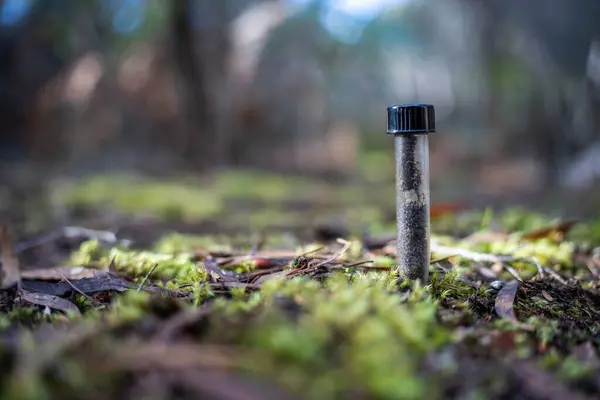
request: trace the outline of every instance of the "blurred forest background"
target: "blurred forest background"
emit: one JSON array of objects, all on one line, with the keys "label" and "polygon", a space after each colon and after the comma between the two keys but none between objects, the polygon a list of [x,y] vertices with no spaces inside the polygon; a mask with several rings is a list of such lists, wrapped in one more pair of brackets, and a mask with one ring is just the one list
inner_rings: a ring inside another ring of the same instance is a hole
[{"label": "blurred forest background", "polygon": [[27,197],[60,179],[113,170],[128,170],[161,175],[187,173],[200,174],[230,168],[252,168],[357,183],[367,181],[393,185],[393,140],[385,134],[385,108],[392,103],[427,102],[436,105],[438,131],[430,137],[432,201],[456,201],[482,205],[513,202],[551,206],[563,212],[596,213],[600,194],[594,189],[600,176],[600,1],[591,0],[251,0],[0,0],[0,171],[3,184],[3,203],[17,193]]}]

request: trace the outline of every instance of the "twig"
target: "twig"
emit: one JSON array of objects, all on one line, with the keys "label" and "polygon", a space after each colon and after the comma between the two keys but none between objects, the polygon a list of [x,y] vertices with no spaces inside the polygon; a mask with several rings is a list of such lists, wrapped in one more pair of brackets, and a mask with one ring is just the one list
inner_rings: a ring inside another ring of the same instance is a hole
[{"label": "twig", "polygon": [[158,264],[156,262],[146,275],[142,282],[140,284],[136,291],[136,292],[140,292],[144,285],[147,281],[149,278],[149,277],[154,271],[157,268]]},{"label": "twig", "polygon": [[515,269],[506,265],[507,263],[524,262],[535,265],[537,269],[538,275],[543,279],[545,276],[544,272],[547,272],[560,282],[566,282],[557,273],[546,267],[542,266],[538,259],[534,256],[522,258],[517,258],[512,256],[481,253],[459,248],[455,248],[438,245],[432,242],[431,247],[431,251],[435,253],[450,254],[468,259],[475,262],[499,263],[504,264],[505,269],[513,275],[518,280],[522,282],[522,280]]},{"label": "twig", "polygon": [[599,278],[600,276],[600,272],[596,266],[594,261],[592,260],[588,260],[586,263],[587,266],[591,273],[597,278]]},{"label": "twig", "polygon": [[457,254],[452,254],[454,255],[449,255],[435,259],[430,261],[430,264],[433,264],[438,263],[444,261],[446,261],[451,258],[457,256]]},{"label": "twig", "polygon": [[298,274],[302,272],[305,273],[313,272],[322,266],[337,259],[342,255],[350,248],[352,243],[343,239],[339,238],[338,237],[337,241],[344,244],[343,248],[339,251],[333,255],[326,259],[320,262],[305,269],[295,269],[290,271],[286,273],[286,276],[293,276]]},{"label": "twig", "polygon": [[255,271],[245,274],[240,276],[241,280],[244,280],[249,282],[256,278],[261,276],[279,272],[283,270],[285,266],[284,264],[267,269]]},{"label": "twig", "polygon": [[554,271],[550,268],[546,267],[542,267],[544,270],[556,280],[564,285],[568,285],[567,281],[562,278],[558,273]]},{"label": "twig", "polygon": [[522,279],[516,270],[508,265],[504,265],[504,267],[515,279],[521,283],[523,283],[523,281]]},{"label": "twig", "polygon": [[116,256],[115,254],[112,258],[110,263],[108,267],[108,271],[111,273],[117,273],[116,264],[115,265]]},{"label": "twig", "polygon": [[55,270],[64,281],[68,284],[76,291],[82,295],[88,300],[92,303],[99,307],[104,308],[104,305],[102,304],[85,293],[78,288],[67,278],[57,269],[55,269]]},{"label": "twig", "polygon": [[444,254],[450,257],[455,256],[459,256],[477,262],[501,263],[512,262],[517,261],[517,259],[511,256],[500,255],[476,252],[465,249],[460,248],[456,248],[439,245],[432,242],[431,245],[431,252],[436,253]]},{"label": "twig", "polygon": [[[363,268],[372,269],[380,269],[380,267],[369,266],[363,265],[366,264],[374,262],[371,260],[363,260],[365,261],[361,261],[349,264],[342,264],[338,266],[331,267],[332,269],[335,268],[344,268],[342,269],[357,267],[359,266]],[[385,269],[389,269],[389,267],[385,267]]]},{"label": "twig", "polygon": [[544,272],[544,268],[541,264],[537,257],[533,256],[530,257],[530,258],[534,263],[538,271],[538,274],[542,280],[545,276]]}]

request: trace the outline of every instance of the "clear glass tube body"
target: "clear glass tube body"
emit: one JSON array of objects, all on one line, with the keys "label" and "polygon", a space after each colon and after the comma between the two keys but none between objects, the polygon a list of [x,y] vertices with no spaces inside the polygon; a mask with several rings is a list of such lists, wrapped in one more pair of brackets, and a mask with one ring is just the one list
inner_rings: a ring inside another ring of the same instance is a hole
[{"label": "clear glass tube body", "polygon": [[430,259],[430,204],[429,181],[428,133],[401,133],[395,134],[396,188],[397,240],[397,258],[400,277],[412,280],[420,280],[425,284],[428,280],[428,275]]}]

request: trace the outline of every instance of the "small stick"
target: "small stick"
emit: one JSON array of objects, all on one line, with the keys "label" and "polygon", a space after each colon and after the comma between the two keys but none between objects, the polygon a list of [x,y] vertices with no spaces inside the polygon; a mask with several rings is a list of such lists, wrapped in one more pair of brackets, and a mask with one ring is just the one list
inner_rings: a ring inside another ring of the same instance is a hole
[{"label": "small stick", "polygon": [[538,271],[538,274],[542,280],[545,276],[544,272],[544,268],[539,261],[536,256],[533,256],[529,258],[532,260],[536,267]]},{"label": "small stick", "polygon": [[97,305],[96,306],[104,308],[104,305],[100,303],[79,289],[57,269],[55,269],[59,276],[76,291],[82,295],[92,303]]},{"label": "small stick", "polygon": [[507,265],[504,265],[504,267],[515,279],[521,283],[523,283],[523,281],[519,274],[518,273],[514,268]]},{"label": "small stick", "polygon": [[[361,261],[345,265],[343,264],[340,265],[339,268],[349,268],[361,266],[363,268],[381,269],[380,268],[382,267],[365,266],[365,264],[371,263],[374,261],[370,260],[363,260],[365,261]],[[387,267],[383,269],[389,269],[389,267]]]},{"label": "small stick", "polygon": [[286,273],[286,276],[293,276],[298,274],[301,272],[306,273],[315,271],[322,266],[326,264],[335,260],[345,253],[351,246],[351,242],[345,240],[338,237],[337,241],[344,244],[343,248],[339,252],[324,260],[308,268],[300,270],[301,269],[295,269],[290,271]]},{"label": "small stick", "polygon": [[154,271],[157,268],[158,264],[156,262],[146,275],[144,279],[140,284],[136,291],[136,292],[140,292],[144,285],[147,281],[149,278],[149,277]]},{"label": "small stick", "polygon": [[546,267],[542,267],[544,270],[556,280],[564,285],[567,285],[567,281],[564,280],[558,273],[554,271],[550,268]]},{"label": "small stick", "polygon": [[456,256],[468,259],[475,262],[502,263],[502,264],[514,262],[526,262],[535,265],[539,274],[543,277],[543,272],[545,269],[536,257],[517,258],[512,256],[491,254],[487,253],[482,253],[471,251],[466,249],[456,248],[439,245],[432,243],[431,248],[432,252],[443,254],[451,254],[452,256]]}]

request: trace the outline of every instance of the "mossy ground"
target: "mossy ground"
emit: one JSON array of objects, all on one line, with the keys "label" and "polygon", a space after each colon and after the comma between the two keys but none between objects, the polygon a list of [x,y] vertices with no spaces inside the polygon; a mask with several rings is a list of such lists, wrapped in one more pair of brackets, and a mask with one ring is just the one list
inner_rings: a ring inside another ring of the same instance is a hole
[{"label": "mossy ground", "polygon": [[[393,270],[394,259],[388,246],[369,244],[370,234],[393,234],[393,218],[386,217],[385,202],[375,203],[364,193],[358,200],[349,193],[361,189],[276,178],[230,174],[212,181],[209,188],[189,182],[166,183],[103,177],[60,188],[60,194],[69,206],[105,209],[123,216],[157,215],[154,225],[146,221],[143,230],[154,230],[152,243],[130,234],[131,243],[107,244],[95,239],[84,241],[62,258],[62,265],[109,270],[135,284],[169,289],[169,295],[134,290],[93,293],[88,297],[75,292],[67,296],[83,313],[77,316],[20,302],[1,315],[2,398],[228,398],[400,399],[473,398],[595,398],[600,392],[600,296],[596,248],[600,243],[600,222],[579,223],[569,230],[538,230],[557,224],[552,218],[524,209],[465,211],[433,219],[434,241],[445,246],[480,253],[515,257],[510,261],[495,263],[433,253],[429,282],[423,286],[399,280]],[[333,209],[343,210],[360,210],[343,230],[307,236],[305,228]],[[491,282],[516,280],[514,272],[522,279],[512,305],[517,320],[502,318],[496,313],[498,290]],[[184,228],[211,219],[231,225],[232,231],[217,234],[205,231],[194,234],[164,230],[160,220],[176,220]],[[554,273],[541,276],[533,259]],[[256,234],[272,225],[280,226],[276,233]],[[240,204],[243,199],[253,206],[230,209],[227,204]],[[288,206],[297,217],[282,220]]]}]

